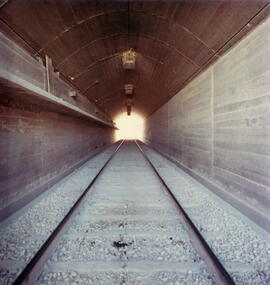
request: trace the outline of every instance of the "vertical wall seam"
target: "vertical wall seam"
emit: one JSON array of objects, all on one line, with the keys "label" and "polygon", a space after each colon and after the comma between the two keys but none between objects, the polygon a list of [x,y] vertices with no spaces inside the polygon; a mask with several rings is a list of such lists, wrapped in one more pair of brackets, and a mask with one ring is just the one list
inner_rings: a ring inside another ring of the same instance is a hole
[{"label": "vertical wall seam", "polygon": [[214,69],[212,66],[211,71],[211,94],[210,98],[211,104],[210,102],[211,114],[211,176],[214,177]]},{"label": "vertical wall seam", "polygon": [[45,152],[46,148],[45,137],[45,120],[43,118],[39,118],[41,119],[41,130],[40,134],[41,138],[41,165],[42,173],[43,173],[46,175],[43,175],[43,179],[45,179],[46,189],[49,189],[49,175],[47,174],[45,174],[46,169],[46,161]]},{"label": "vertical wall seam", "polygon": [[167,148],[170,149],[170,141],[169,132],[170,134],[169,129],[169,123],[170,125],[169,118],[169,114],[170,110],[169,106],[169,102],[167,102]]}]

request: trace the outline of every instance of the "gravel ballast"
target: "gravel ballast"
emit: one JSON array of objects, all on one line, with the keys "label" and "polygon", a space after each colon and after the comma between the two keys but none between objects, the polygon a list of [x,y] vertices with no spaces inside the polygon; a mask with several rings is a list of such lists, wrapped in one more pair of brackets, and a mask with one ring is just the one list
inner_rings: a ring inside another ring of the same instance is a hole
[{"label": "gravel ballast", "polygon": [[[36,284],[41,285],[55,284],[136,285],[162,284],[171,285],[209,285],[216,284],[208,268],[195,249],[178,217],[178,213],[159,181],[133,142],[125,142],[93,187],[79,213],[73,220],[68,230],[61,239],[55,251],[45,265],[42,273]],[[148,156],[214,252],[234,279],[236,284],[249,285],[270,284],[270,241],[239,213],[213,194],[207,189],[185,173],[164,157],[148,148],[144,147]],[[90,160],[12,217],[1,223],[0,239],[0,284],[11,284],[68,211],[113,151],[114,146]]]},{"label": "gravel ballast", "polygon": [[248,285],[270,284],[270,236],[259,229],[250,221],[236,210],[212,193],[206,188],[181,170],[173,163],[156,152],[144,146],[144,148],[148,156],[177,198],[180,203],[191,218],[221,262],[231,274],[237,284]]},{"label": "gravel ballast", "polygon": [[34,200],[28,205],[0,224],[0,284],[11,284],[21,271],[31,259],[40,247],[43,244],[87,186],[108,158],[115,148],[115,146],[111,146],[105,151],[95,156],[65,178]]},{"label": "gravel ballast", "polygon": [[[74,220],[69,230],[63,237],[54,253],[48,262],[38,284],[50,284],[50,282],[58,282],[62,284],[130,284],[215,284],[206,265],[192,245],[186,232],[180,222],[177,210],[172,203],[159,180],[141,154],[139,150],[133,142],[127,142],[121,148],[97,181],[87,199],[80,214]],[[71,278],[71,272],[77,277]]]}]

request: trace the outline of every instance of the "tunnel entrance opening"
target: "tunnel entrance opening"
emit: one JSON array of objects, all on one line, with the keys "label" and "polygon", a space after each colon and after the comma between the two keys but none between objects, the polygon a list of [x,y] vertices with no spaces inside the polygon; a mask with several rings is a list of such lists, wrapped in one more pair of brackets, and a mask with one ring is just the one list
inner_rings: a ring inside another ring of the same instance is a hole
[{"label": "tunnel entrance opening", "polygon": [[136,113],[132,113],[129,117],[126,113],[122,113],[114,120],[118,129],[118,130],[115,131],[115,140],[126,139],[134,139],[143,140],[144,128],[144,118]]}]

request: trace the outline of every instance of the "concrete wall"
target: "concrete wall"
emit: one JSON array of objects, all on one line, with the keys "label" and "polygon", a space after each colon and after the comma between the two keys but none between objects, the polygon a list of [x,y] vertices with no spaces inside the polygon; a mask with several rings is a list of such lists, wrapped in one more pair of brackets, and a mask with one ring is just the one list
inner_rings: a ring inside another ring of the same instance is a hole
[{"label": "concrete wall", "polygon": [[[36,96],[44,97],[44,94],[50,97],[55,97],[62,104],[68,105],[87,113],[94,118],[111,124],[111,119],[100,108],[90,101],[77,90],[72,87],[69,83],[65,82],[61,76],[54,70],[53,63],[48,57],[45,63],[39,58],[37,58],[32,54],[18,45],[14,40],[14,35],[7,35],[1,32],[1,21],[0,23],[0,84],[4,79],[11,83],[15,83],[18,87],[22,86],[31,91],[36,92]],[[76,97],[71,97],[70,93],[76,94]]]},{"label": "concrete wall", "polygon": [[105,146],[112,143],[113,129],[102,125],[98,125],[83,118],[68,116],[54,112],[46,111],[42,108],[35,107],[20,103],[5,100],[5,94],[2,94],[0,100],[0,220],[19,208],[44,191],[73,170],[78,167],[95,153],[100,150]]},{"label": "concrete wall", "polygon": [[194,80],[174,97],[164,106],[148,118],[146,125],[146,142],[173,158],[191,173],[197,174],[205,180],[217,186],[218,191],[223,192],[223,196],[239,205],[241,209],[259,223],[270,214],[270,77],[270,19],[268,19],[214,64]]}]

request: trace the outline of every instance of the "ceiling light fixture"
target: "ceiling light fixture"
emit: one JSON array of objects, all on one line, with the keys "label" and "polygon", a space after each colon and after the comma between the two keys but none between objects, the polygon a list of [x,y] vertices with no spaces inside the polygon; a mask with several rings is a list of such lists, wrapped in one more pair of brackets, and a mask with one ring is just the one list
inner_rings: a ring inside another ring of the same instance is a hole
[{"label": "ceiling light fixture", "polygon": [[128,51],[123,52],[122,57],[123,68],[126,69],[135,69],[136,55],[135,51],[131,49]]},{"label": "ceiling light fixture", "polygon": [[131,105],[127,105],[127,115],[130,116],[131,114]]},{"label": "ceiling light fixture", "polygon": [[126,101],[127,115],[130,116],[131,114],[132,105],[133,101],[132,99],[127,99]]},{"label": "ceiling light fixture", "polygon": [[132,84],[125,84],[124,86],[125,94],[128,95],[132,95],[133,93],[134,85]]}]

